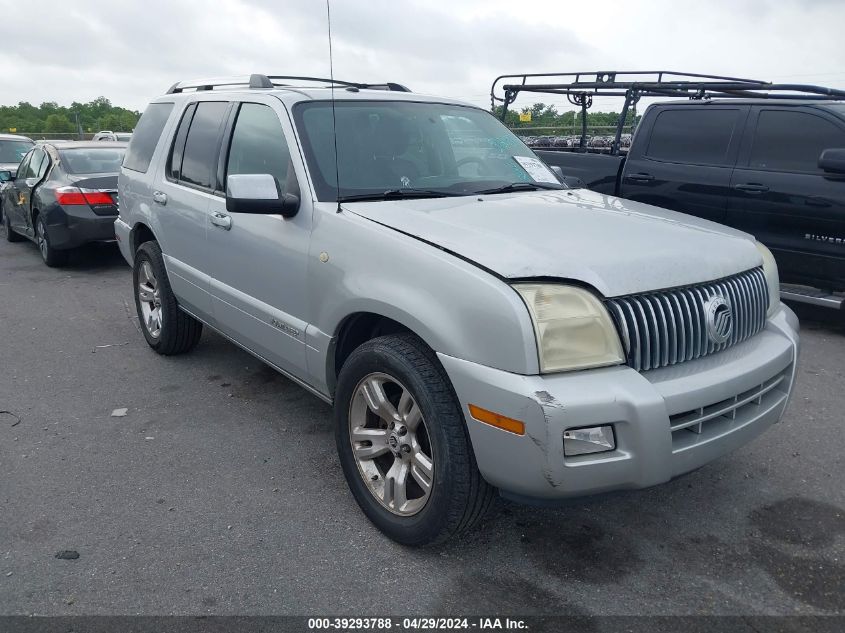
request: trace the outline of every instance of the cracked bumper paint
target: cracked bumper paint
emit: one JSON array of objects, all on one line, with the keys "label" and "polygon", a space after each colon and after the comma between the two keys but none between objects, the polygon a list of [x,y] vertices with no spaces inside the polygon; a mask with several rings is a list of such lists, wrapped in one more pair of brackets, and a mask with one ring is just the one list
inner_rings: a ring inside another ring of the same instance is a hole
[{"label": "cracked bumper paint", "polygon": [[[783,305],[760,334],[734,347],[705,358],[643,373],[624,366],[539,376],[513,374],[444,355],[438,355],[452,381],[464,412],[479,468],[487,481],[513,496],[544,499],[567,498],[656,485],[697,468],[749,442],[782,417],[793,384],[798,346],[798,322],[791,310]],[[563,451],[563,432],[569,428],[613,424],[617,448],[605,453],[565,457]],[[469,403],[524,422],[525,436],[509,433],[477,421],[468,414]],[[726,415],[712,416],[697,427],[672,430],[693,416],[706,415],[725,410]]]}]

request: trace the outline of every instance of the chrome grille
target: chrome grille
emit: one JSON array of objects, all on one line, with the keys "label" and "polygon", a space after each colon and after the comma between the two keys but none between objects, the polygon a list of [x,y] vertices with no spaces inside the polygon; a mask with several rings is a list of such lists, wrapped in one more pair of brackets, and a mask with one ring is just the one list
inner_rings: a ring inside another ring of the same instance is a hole
[{"label": "chrome grille", "polygon": [[[761,330],[765,325],[769,299],[766,278],[760,267],[727,278],[698,285],[630,296],[607,299],[606,304],[615,320],[626,351],[628,365],[639,371],[654,369],[698,358],[724,349],[747,339]],[[716,343],[708,336],[705,306],[710,297],[720,295],[730,304],[733,315],[733,326],[729,338],[722,343]]]}]

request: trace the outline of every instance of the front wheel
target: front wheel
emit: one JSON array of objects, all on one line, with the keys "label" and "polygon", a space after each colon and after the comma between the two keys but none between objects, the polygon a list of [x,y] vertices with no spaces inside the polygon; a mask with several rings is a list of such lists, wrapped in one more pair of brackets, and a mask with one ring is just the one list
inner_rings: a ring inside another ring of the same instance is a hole
[{"label": "front wheel", "polygon": [[202,331],[203,324],[181,310],[169,284],[161,249],[155,241],[148,241],[141,245],[136,252],[133,265],[133,282],[136,308],[143,334],[150,347],[161,355],[174,355],[189,351],[198,344]]},{"label": "front wheel", "polygon": [[368,518],[389,537],[402,544],[418,546],[443,541],[472,527],[483,517],[492,502],[494,491],[480,476],[468,437],[464,418],[448,377],[433,352],[418,338],[412,335],[391,335],[373,339],[354,351],[343,366],[338,380],[335,405],[336,441],[343,470],[354,497]]},{"label": "front wheel", "polygon": [[9,218],[8,214],[4,213],[3,218],[3,222],[5,230],[6,236],[6,240],[9,242],[18,242],[23,240],[24,238],[15,232],[11,226],[10,218]]}]

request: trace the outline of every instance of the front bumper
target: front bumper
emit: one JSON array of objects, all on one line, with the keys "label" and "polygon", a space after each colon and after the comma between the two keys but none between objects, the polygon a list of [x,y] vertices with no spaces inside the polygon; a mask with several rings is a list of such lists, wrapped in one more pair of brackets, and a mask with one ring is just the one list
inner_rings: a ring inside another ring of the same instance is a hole
[{"label": "front bumper", "polygon": [[77,247],[90,242],[115,240],[114,225],[115,215],[108,216],[95,214],[88,206],[76,206],[56,207],[45,214],[45,227],[52,247],[59,249],[68,249]]},{"label": "front bumper", "polygon": [[[789,308],[783,305],[759,334],[732,348],[704,358],[644,373],[622,366],[543,376],[517,375],[439,354],[461,402],[479,469],[488,482],[511,496],[546,499],[566,498],[656,485],[695,469],[747,443],[781,418],[794,382],[798,345],[798,320]],[[617,449],[606,453],[564,457],[563,432],[568,428],[613,424]],[[515,435],[477,421],[469,415],[469,403],[525,422],[525,435]],[[722,411],[726,413],[685,428],[673,429],[701,417]]]}]

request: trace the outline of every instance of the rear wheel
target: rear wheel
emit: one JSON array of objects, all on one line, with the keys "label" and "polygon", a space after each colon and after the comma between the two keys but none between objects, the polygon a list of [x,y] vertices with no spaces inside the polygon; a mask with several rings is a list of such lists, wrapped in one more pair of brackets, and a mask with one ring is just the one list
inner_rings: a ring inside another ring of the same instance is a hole
[{"label": "rear wheel", "polygon": [[160,247],[157,242],[149,241],[141,245],[135,255],[133,267],[133,283],[136,307],[143,334],[149,345],[157,352],[164,355],[174,355],[189,351],[198,344],[202,331],[202,323],[181,310],[169,284]]},{"label": "rear wheel", "polygon": [[49,236],[40,214],[35,217],[35,225],[36,241],[42,258],[46,265],[50,267],[58,267],[66,264],[68,259],[69,254],[67,250],[58,250],[52,247],[50,243]]},{"label": "rear wheel", "polygon": [[420,339],[412,335],[391,335],[373,339],[355,350],[342,367],[338,381],[335,404],[336,442],[345,476],[355,499],[369,519],[389,537],[400,543],[417,546],[442,541],[472,528],[484,515],[492,502],[494,489],[483,480],[476,465],[460,406],[447,375],[434,354]]},{"label": "rear wheel", "polygon": [[18,234],[12,229],[8,215],[4,213],[3,220],[6,236],[6,240],[9,242],[21,242],[24,238]]}]

